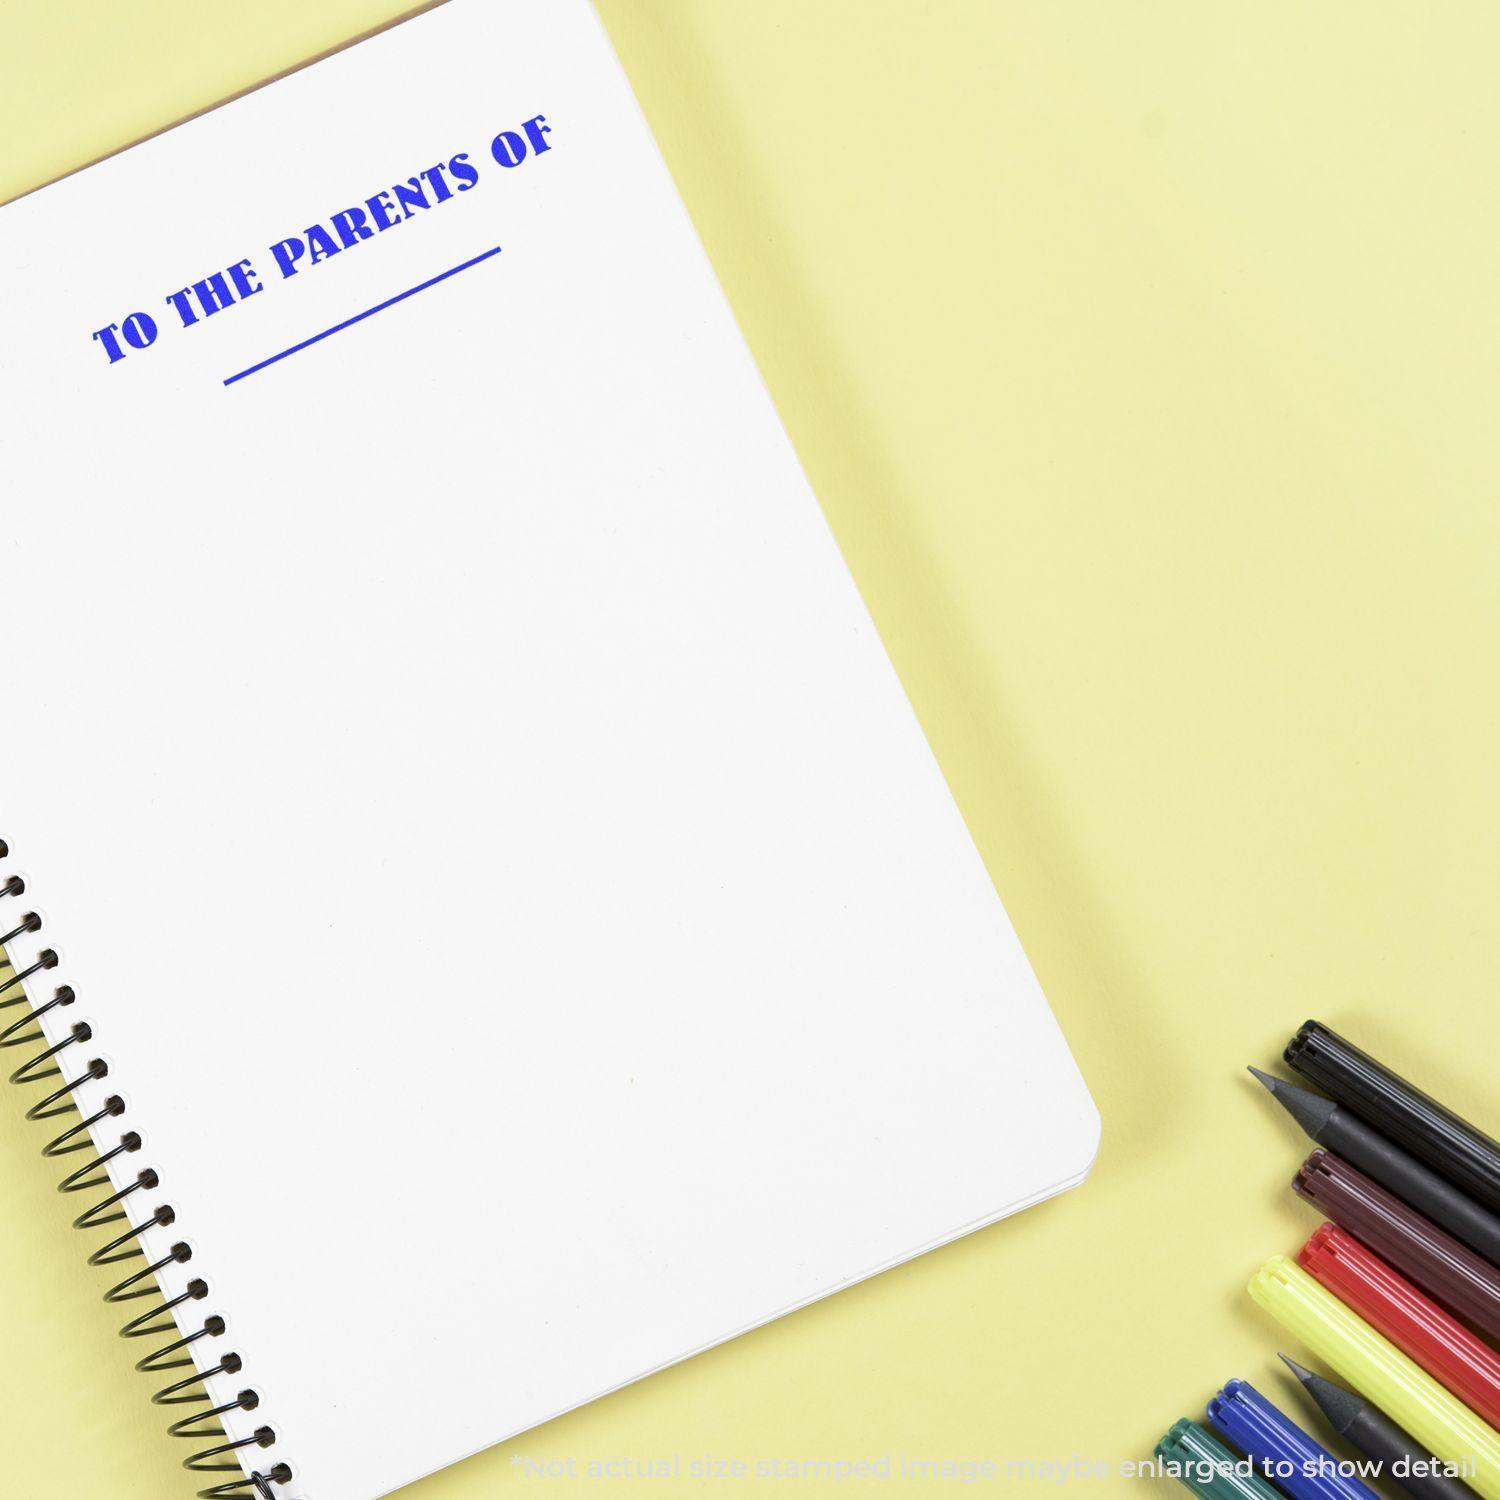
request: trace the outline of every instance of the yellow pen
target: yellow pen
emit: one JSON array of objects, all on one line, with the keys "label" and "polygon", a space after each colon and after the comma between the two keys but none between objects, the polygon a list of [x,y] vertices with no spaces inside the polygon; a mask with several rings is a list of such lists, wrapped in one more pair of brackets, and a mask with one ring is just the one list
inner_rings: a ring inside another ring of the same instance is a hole
[{"label": "yellow pen", "polygon": [[1500,1433],[1463,1405],[1416,1364],[1288,1258],[1277,1256],[1268,1261],[1249,1283],[1250,1296],[1409,1434],[1444,1462],[1464,1468],[1463,1480],[1487,1500],[1500,1500]]}]

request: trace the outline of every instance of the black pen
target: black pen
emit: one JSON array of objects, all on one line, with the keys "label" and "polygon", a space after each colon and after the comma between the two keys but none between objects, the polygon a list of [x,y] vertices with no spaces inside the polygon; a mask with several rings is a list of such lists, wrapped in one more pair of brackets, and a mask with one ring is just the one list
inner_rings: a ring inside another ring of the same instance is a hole
[{"label": "black pen", "polygon": [[1500,1144],[1341,1036],[1315,1020],[1306,1021],[1284,1051],[1285,1062],[1356,1114],[1493,1211],[1500,1212]]}]

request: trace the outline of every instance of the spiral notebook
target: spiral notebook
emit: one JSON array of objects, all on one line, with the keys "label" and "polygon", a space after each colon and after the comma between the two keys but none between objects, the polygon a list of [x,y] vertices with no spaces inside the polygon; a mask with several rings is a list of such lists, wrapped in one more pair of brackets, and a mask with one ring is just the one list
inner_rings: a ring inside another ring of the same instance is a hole
[{"label": "spiral notebook", "polygon": [[38,1130],[78,1198],[99,1278],[190,1436],[188,1463],[208,1493],[292,1500],[371,1500],[564,1411],[1078,1182],[1096,1150],[1096,1113],[796,460],[595,15],[582,0],[453,0],[0,210],[6,694],[29,731],[7,741],[0,910],[14,971],[0,990],[0,1024]]}]

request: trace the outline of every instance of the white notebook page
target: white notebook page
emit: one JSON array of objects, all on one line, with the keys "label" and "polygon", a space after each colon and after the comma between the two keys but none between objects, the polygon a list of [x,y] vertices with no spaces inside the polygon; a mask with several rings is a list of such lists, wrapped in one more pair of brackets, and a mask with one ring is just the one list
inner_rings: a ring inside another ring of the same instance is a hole
[{"label": "white notebook page", "polygon": [[83,1102],[121,1091],[146,1145],[118,1177],[154,1165],[179,1221],[148,1244],[192,1243],[168,1290],[200,1274],[228,1333],[203,1352],[240,1351],[263,1406],[230,1422],[236,1437],[269,1422],[301,1500],[368,1500],[608,1390],[1075,1182],[1093,1160],[1098,1118],[767,397],[597,20],[583,0],[457,0],[1,210],[4,682],[12,724],[0,827],[46,926],[15,958],[51,943],[63,961],[31,994],[70,982],[112,1073]]}]

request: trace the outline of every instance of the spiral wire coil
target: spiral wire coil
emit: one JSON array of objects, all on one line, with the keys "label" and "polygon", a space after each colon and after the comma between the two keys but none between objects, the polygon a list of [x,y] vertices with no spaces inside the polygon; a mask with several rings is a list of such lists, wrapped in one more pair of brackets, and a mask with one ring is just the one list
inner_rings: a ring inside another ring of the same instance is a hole
[{"label": "spiral wire coil", "polygon": [[[77,998],[70,985],[59,985],[48,1002],[36,1006],[27,993],[27,982],[58,967],[58,954],[45,947],[20,971],[0,952],[0,1012],[24,1006],[25,1012],[0,1030],[0,1048],[42,1047],[10,1075],[10,1083],[47,1090],[25,1111],[28,1121],[43,1122],[79,1116],[41,1149],[47,1159],[87,1152],[88,1159],[62,1179],[58,1189],[66,1194],[104,1190],[108,1195],[73,1219],[74,1228],[87,1232],[106,1231],[111,1237],[88,1255],[90,1266],[111,1267],[149,1260],[139,1238],[148,1228],[172,1226],[178,1217],[172,1205],[159,1202],[132,1227],[125,1204],[139,1193],[143,1203],[161,1185],[156,1170],[142,1167],[128,1187],[116,1191],[109,1164],[141,1150],[141,1136],[123,1127],[117,1145],[105,1151],[95,1142],[94,1129],[124,1118],[127,1106],[119,1095],[108,1095],[100,1109],[85,1119],[73,1093],[80,1085],[108,1077],[108,1063],[73,1050],[87,1047],[94,1035],[88,1022],[75,1023],[60,1042],[50,1045],[39,1019],[72,1006]],[[173,1438],[208,1445],[183,1460],[185,1469],[213,1480],[197,1493],[204,1500],[282,1500],[277,1491],[293,1479],[289,1465],[279,1460],[257,1470],[242,1460],[274,1446],[278,1437],[271,1426],[261,1426],[249,1437],[231,1441],[220,1419],[230,1411],[255,1411],[262,1399],[252,1387],[241,1390],[233,1400],[216,1405],[206,1383],[213,1378],[239,1376],[244,1366],[240,1355],[232,1351],[217,1355],[211,1368],[198,1373],[195,1352],[204,1341],[224,1337],[228,1325],[220,1315],[205,1316],[198,1331],[183,1335],[177,1312],[209,1297],[208,1282],[195,1277],[179,1295],[168,1298],[156,1279],[167,1266],[190,1262],[192,1247],[178,1241],[158,1260],[134,1267],[102,1296],[109,1305],[153,1299],[121,1328],[122,1338],[171,1339],[136,1362],[138,1372],[176,1377],[152,1396],[153,1405],[189,1409],[167,1429]],[[43,918],[22,908],[27,885],[21,875],[0,873],[0,929],[0,949],[8,949],[15,938],[40,932]],[[0,862],[9,857],[9,846],[0,838]],[[79,1056],[87,1059],[75,1074],[71,1066]]]}]

